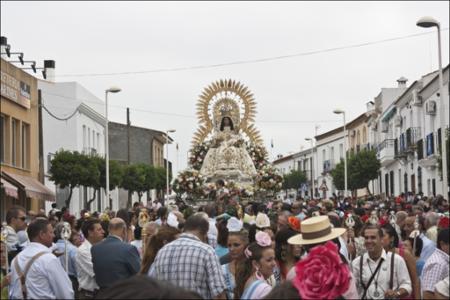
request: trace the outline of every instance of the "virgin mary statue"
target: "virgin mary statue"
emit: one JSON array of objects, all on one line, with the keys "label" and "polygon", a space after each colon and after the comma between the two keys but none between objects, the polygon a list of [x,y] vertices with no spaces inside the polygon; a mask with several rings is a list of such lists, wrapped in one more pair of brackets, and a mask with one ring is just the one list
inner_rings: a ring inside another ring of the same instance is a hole
[{"label": "virgin mary statue", "polygon": [[233,180],[242,183],[251,183],[257,173],[252,160],[246,149],[244,140],[239,131],[239,127],[233,124],[233,119],[238,120],[239,116],[236,117],[236,112],[228,110],[220,109],[220,117],[215,117],[214,131],[211,142],[211,146],[206,155],[200,171],[200,174],[208,178],[209,183],[218,179]]}]

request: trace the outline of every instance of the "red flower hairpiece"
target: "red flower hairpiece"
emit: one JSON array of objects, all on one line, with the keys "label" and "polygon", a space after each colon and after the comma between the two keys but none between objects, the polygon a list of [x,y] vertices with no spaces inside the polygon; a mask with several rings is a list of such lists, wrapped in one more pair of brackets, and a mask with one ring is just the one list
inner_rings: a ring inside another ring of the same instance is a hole
[{"label": "red flower hairpiece", "polygon": [[288,223],[291,229],[293,229],[295,231],[300,232],[301,226],[300,220],[296,217],[294,216],[290,216],[288,219]]},{"label": "red flower hairpiece", "polygon": [[361,219],[365,224],[369,218],[369,216],[365,214],[365,215],[362,216]]},{"label": "red flower hairpiece", "polygon": [[342,262],[338,251],[338,247],[333,242],[329,241],[324,245],[317,246],[311,249],[308,256],[298,262],[295,268],[296,272],[296,277],[292,280],[292,284],[296,287],[302,299],[334,299],[347,291],[350,283],[351,276],[348,266]]},{"label": "red flower hairpiece", "polygon": [[444,229],[449,228],[449,217],[445,216],[444,216],[442,217],[441,217],[438,224],[438,228],[440,229]]}]

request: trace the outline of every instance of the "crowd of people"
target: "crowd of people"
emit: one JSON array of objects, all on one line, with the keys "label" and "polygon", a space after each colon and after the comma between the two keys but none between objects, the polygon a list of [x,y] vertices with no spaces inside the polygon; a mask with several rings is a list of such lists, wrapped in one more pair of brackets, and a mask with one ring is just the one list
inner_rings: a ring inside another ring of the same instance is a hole
[{"label": "crowd of people", "polygon": [[410,193],[387,199],[372,197],[361,199],[334,197],[330,199],[293,199],[285,201],[250,201],[230,194],[223,188],[216,193],[215,200],[199,206],[188,205],[182,199],[165,206],[159,201],[149,201],[147,206],[137,201],[132,208],[117,211],[91,212],[83,209],[77,218],[66,208],[58,210],[55,205],[47,215],[43,212],[36,213],[17,206],[6,212],[6,226],[2,229],[1,282],[2,299],[130,299],[134,298],[185,299],[449,299],[449,201],[441,196],[428,198]]}]

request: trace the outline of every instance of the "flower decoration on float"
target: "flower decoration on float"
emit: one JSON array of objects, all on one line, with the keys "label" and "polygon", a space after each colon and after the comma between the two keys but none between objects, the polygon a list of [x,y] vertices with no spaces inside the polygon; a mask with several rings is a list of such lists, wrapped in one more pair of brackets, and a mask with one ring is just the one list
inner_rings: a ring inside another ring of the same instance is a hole
[{"label": "flower decoration on float", "polygon": [[443,215],[440,219],[437,227],[441,230],[442,229],[450,228],[449,227],[449,216]]},{"label": "flower decoration on float", "polygon": [[334,299],[340,296],[347,291],[349,286],[351,277],[349,269],[341,260],[337,247],[333,242],[329,241],[323,245],[312,248],[308,255],[303,259],[298,262],[295,268],[296,272],[296,276],[292,281],[293,286],[298,290],[299,294],[302,299]]}]

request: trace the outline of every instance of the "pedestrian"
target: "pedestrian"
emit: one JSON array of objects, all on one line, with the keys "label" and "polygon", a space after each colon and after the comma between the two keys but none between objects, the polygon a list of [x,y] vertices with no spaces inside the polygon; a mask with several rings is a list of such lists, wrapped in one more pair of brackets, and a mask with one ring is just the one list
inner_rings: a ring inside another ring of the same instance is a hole
[{"label": "pedestrian", "polygon": [[4,254],[7,250],[6,249],[6,243],[2,240],[0,244],[1,248],[1,255],[0,260],[1,262],[0,267],[1,265],[0,281],[0,285],[1,299],[8,299],[8,287],[10,283],[10,274],[8,274],[8,270],[6,268],[6,258]]},{"label": "pedestrian", "polygon": [[106,288],[112,285],[116,282],[130,277],[139,272],[141,262],[139,254],[136,248],[126,242],[127,228],[125,221],[120,218],[113,218],[109,223],[108,232],[109,230],[109,235],[103,241],[92,246],[91,250],[93,267],[97,284],[98,284],[101,290]]},{"label": "pedestrian", "polygon": [[437,248],[425,263],[422,274],[422,291],[424,299],[432,299],[435,295],[434,296],[435,285],[440,281],[446,278],[449,274],[449,241],[450,237],[449,232],[449,228],[439,230],[437,241]]},{"label": "pedestrian", "polygon": [[267,295],[271,291],[272,287],[267,281],[273,274],[273,271],[276,265],[275,256],[275,252],[271,245],[272,243],[270,236],[266,233],[260,230],[255,236],[255,242],[251,243],[244,251],[245,256],[246,258],[243,263],[239,265],[236,271],[236,286],[234,290],[234,297],[244,299],[260,299]]},{"label": "pedestrian", "polygon": [[244,229],[241,221],[234,217],[232,217],[227,221],[228,239],[227,243],[228,247],[230,256],[230,262],[226,264],[222,265],[222,269],[224,276],[225,282],[227,286],[227,299],[234,299],[234,289],[236,286],[235,277],[236,279],[236,273],[238,266],[243,264],[245,261],[245,256],[244,251],[248,245],[249,241],[248,232]]},{"label": "pedestrian", "polygon": [[[422,228],[419,221],[418,223],[420,235],[419,235],[423,242],[423,247],[422,251],[421,256],[420,258],[425,261],[432,255],[436,248],[436,244],[432,242],[429,238],[426,237],[422,231]],[[411,234],[415,229],[416,217],[414,216],[410,216],[405,219],[403,228],[405,235],[405,239],[410,236],[411,236]]]},{"label": "pedestrian", "polygon": [[36,218],[36,220],[30,223],[27,229],[27,232],[31,243],[20,253],[15,258],[12,262],[11,269],[11,282],[9,294],[9,298],[16,299],[74,299],[74,293],[71,282],[68,276],[57,257],[53,255],[50,249],[54,236],[54,232],[52,227],[48,220],[44,218]]},{"label": "pedestrian", "polygon": [[95,299],[162,299],[203,299],[197,293],[181,288],[172,284],[154,279],[144,275],[137,275],[128,279],[118,282],[98,295]]},{"label": "pedestrian", "polygon": [[391,251],[401,256],[405,261],[410,277],[413,290],[413,294],[414,298],[420,298],[420,285],[417,274],[416,262],[412,253],[404,247],[399,247],[399,238],[395,229],[391,224],[387,223],[381,226],[383,233],[382,243],[385,251],[387,252]]},{"label": "pedestrian", "polygon": [[209,227],[209,223],[203,214],[194,214],[187,219],[184,227],[184,231],[178,239],[164,246],[159,252],[154,262],[154,270],[151,275],[158,280],[164,280],[200,294],[203,298],[208,299],[216,298],[225,299],[225,289],[226,287],[221,267],[213,248],[207,244],[207,235]]},{"label": "pedestrian", "polygon": [[377,225],[367,224],[363,231],[367,252],[361,256],[357,257],[352,263],[352,271],[355,278],[359,296],[362,299],[368,298],[372,299],[397,298],[402,298],[411,294],[412,290],[411,280],[408,271],[405,261],[401,256],[394,253],[385,251],[382,244],[383,232]]},{"label": "pedestrian", "polygon": [[76,258],[77,277],[79,284],[79,293],[80,299],[93,299],[99,288],[96,282],[95,274],[93,268],[91,250],[92,246],[102,241],[104,237],[104,232],[99,219],[88,217],[83,223],[81,229],[85,239],[82,245],[77,249]]},{"label": "pedestrian", "polygon": [[[75,296],[77,296],[78,289],[78,285],[76,265],[76,258],[77,248],[67,239],[67,254],[68,270],[66,270],[72,283],[73,291],[74,289]],[[56,249],[59,253],[63,254],[57,258],[60,260],[61,266],[65,269],[66,267],[65,263],[66,261],[66,257],[65,253],[66,247],[66,243],[62,235],[62,232],[65,224],[61,222],[56,225],[55,230],[56,245]]]},{"label": "pedestrian", "polygon": [[18,206],[13,206],[7,211],[6,218],[7,226],[5,227],[7,232],[6,241],[7,248],[8,254],[8,263],[10,264],[12,260],[21,250],[17,234],[17,232],[27,229],[26,216],[26,212],[24,207]]},{"label": "pedestrian", "polygon": [[[303,296],[307,298],[326,298],[332,295],[337,295],[349,299],[354,299],[358,297],[355,280],[351,273],[350,268],[345,257],[340,251],[341,246],[339,237],[345,233],[346,228],[333,228],[330,221],[330,216],[315,216],[304,220],[301,224],[300,229],[300,233],[288,239],[289,244],[302,246],[308,254],[299,260],[295,268],[295,276],[293,277],[292,271],[287,275],[288,279],[295,278],[297,282],[296,287]],[[330,282],[334,285],[340,285],[336,291]],[[340,274],[340,281],[337,281],[335,276]],[[300,288],[301,284],[305,287]],[[319,271],[319,276],[316,275]],[[318,288],[311,288],[315,286]]]},{"label": "pedestrian", "polygon": [[204,208],[204,212],[208,215],[209,226],[208,237],[208,244],[212,246],[215,249],[217,246],[217,239],[218,233],[216,225],[216,210],[214,204],[210,203],[211,204],[207,204]]},{"label": "pedestrian", "polygon": [[147,241],[143,255],[141,268],[139,273],[142,274],[149,275],[152,268],[151,268],[157,255],[159,251],[162,247],[178,238],[181,232],[177,229],[166,225],[159,227],[158,231],[149,239]]}]

